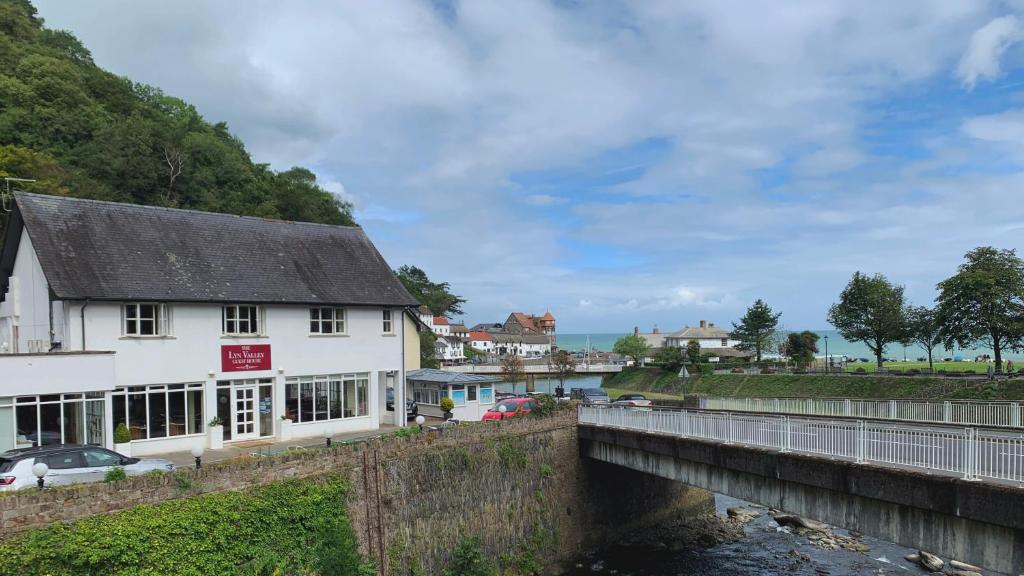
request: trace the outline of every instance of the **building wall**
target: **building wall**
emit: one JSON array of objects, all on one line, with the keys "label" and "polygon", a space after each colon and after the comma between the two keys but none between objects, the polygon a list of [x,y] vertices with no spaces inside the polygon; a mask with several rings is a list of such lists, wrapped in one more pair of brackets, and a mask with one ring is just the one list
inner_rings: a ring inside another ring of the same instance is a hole
[{"label": "building wall", "polygon": [[[29,352],[29,341],[36,340],[50,342],[49,290],[48,283],[38,262],[27,231],[23,229],[9,287],[3,303],[0,303],[0,352]],[[15,342],[14,333],[16,325],[18,336]],[[62,330],[59,320],[55,330]]]},{"label": "building wall", "polygon": [[420,345],[420,338],[417,324],[406,314],[403,314],[403,329],[405,365],[405,371],[415,370],[421,368]]}]

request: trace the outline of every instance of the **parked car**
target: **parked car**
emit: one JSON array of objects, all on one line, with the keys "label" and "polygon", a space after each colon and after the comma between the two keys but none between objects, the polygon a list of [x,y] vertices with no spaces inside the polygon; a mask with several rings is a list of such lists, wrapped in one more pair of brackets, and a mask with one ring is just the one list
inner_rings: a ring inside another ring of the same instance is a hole
[{"label": "parked car", "polygon": [[643,395],[634,393],[620,395],[612,404],[613,406],[628,407],[650,406],[653,403]]},{"label": "parked car", "polygon": [[[415,418],[418,414],[418,404],[411,398],[407,397],[405,401],[406,407],[406,413],[407,419]],[[387,388],[386,397],[386,409],[390,411],[394,410],[394,388]]]},{"label": "parked car", "polygon": [[[499,402],[493,407],[483,414],[482,420],[501,420],[527,414],[537,406],[537,400],[529,397],[515,397],[513,398],[508,398]],[[505,412],[500,411],[503,406],[505,408]]]},{"label": "parked car", "polygon": [[522,396],[516,394],[512,392],[502,391],[495,391],[494,396],[496,403],[506,399],[520,397]]},{"label": "parked car", "polygon": [[602,388],[576,388],[572,390],[571,389],[570,398],[574,400],[578,400],[585,403],[594,404],[610,404],[611,402],[607,393]]},{"label": "parked car", "polygon": [[174,470],[175,466],[170,460],[131,458],[101,447],[69,444],[55,444],[38,447],[19,448],[0,453],[0,491],[11,491],[34,486],[38,483],[31,468],[40,461],[50,468],[44,478],[46,485],[62,485],[102,481],[109,470],[120,466],[128,476],[140,475],[157,470],[165,472]]}]

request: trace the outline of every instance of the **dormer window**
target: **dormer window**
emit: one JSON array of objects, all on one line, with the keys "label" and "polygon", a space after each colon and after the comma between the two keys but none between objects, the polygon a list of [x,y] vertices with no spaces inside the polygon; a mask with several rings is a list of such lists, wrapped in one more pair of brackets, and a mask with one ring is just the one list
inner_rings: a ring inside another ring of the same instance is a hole
[{"label": "dormer window", "polygon": [[127,337],[153,337],[169,335],[171,326],[170,306],[166,304],[152,303],[125,303],[122,309],[122,334]]}]

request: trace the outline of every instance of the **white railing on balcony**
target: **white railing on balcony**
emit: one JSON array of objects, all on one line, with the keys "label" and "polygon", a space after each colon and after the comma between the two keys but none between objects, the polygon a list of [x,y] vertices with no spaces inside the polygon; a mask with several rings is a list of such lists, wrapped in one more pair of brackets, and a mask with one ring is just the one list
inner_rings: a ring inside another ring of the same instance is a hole
[{"label": "white railing on balcony", "polygon": [[868,418],[978,426],[1001,426],[1020,427],[1024,421],[1024,405],[1017,402],[939,401],[905,400],[824,399],[818,398],[749,398],[708,397],[700,399],[700,409],[844,417],[849,418]]},{"label": "white railing on balcony", "polygon": [[1024,482],[1024,434],[996,430],[918,425],[861,420],[796,418],[791,416],[660,409],[580,406],[579,423],[618,428],[767,448],[785,452],[800,453],[903,468],[913,468],[959,475],[968,480],[994,480]]}]

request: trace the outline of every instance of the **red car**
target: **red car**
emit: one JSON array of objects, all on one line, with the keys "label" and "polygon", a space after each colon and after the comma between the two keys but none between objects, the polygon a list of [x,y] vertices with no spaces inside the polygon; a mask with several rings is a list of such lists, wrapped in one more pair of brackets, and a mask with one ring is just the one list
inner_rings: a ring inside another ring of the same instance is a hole
[{"label": "red car", "polygon": [[[493,407],[483,414],[482,420],[498,420],[512,418],[520,414],[527,414],[536,407],[537,403],[535,399],[527,397],[516,397],[506,399],[499,402]],[[500,407],[505,407],[505,413],[501,412]]]}]

